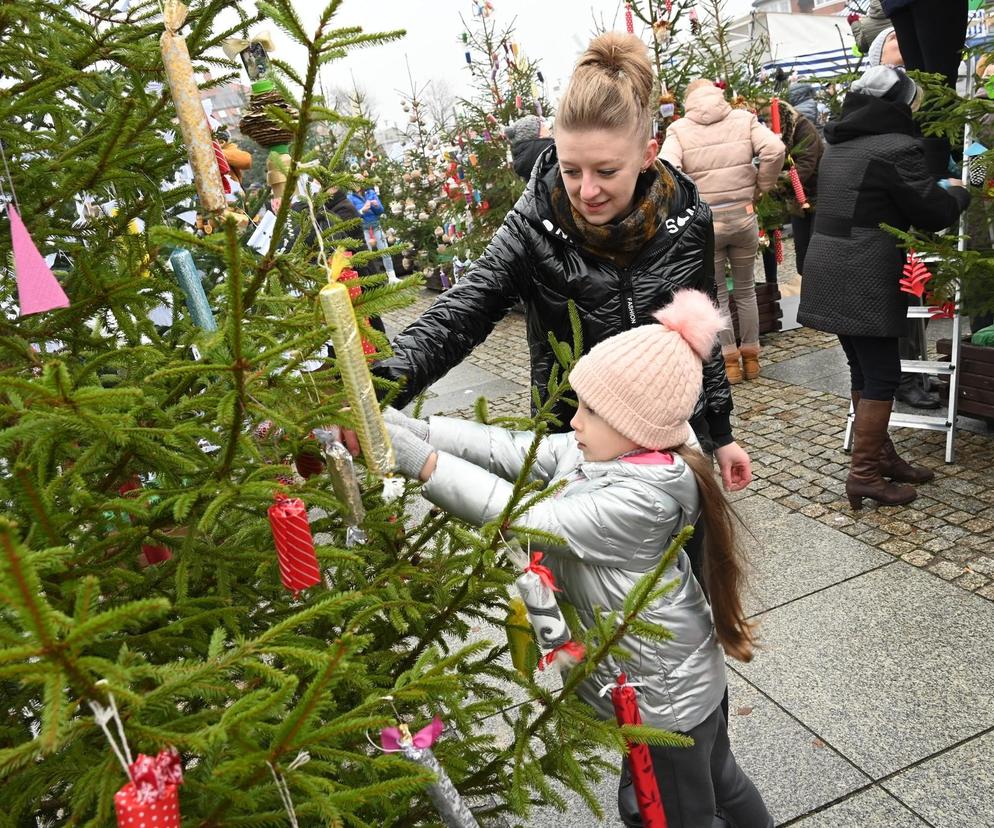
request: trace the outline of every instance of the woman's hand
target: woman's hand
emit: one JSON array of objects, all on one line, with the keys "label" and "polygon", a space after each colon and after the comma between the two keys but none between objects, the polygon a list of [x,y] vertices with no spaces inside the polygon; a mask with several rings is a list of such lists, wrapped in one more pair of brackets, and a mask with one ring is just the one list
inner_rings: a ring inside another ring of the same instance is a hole
[{"label": "woman's hand", "polygon": [[752,480],[751,461],[748,453],[734,441],[715,450],[715,454],[719,467],[725,490],[731,492],[739,491],[747,487]]}]

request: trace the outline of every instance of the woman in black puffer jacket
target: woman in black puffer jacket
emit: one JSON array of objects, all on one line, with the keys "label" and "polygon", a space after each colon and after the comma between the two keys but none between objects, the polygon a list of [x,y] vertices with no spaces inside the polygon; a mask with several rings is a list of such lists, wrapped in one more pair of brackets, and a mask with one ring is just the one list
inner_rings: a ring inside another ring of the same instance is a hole
[{"label": "woman in black puffer jacket", "polygon": [[940,187],[928,171],[919,132],[912,118],[912,106],[920,103],[921,91],[902,70],[874,66],[858,80],[845,100],[840,118],[825,126],[827,149],[819,167],[819,200],[813,235],[806,257],[798,319],[802,324],[838,335],[850,366],[855,417],[853,453],[845,490],[854,509],[860,509],[864,496],[888,505],[906,504],[917,496],[914,487],[886,482],[923,483],[935,476],[931,470],[912,466],[898,456],[887,431],[894,396],[900,377],[898,339],[907,332],[907,297],[899,287],[905,257],[894,236],[880,227],[884,223],[898,228],[937,231],[953,225],[970,200],[963,186]]},{"label": "woman in black puffer jacket", "polygon": [[[540,154],[526,189],[489,246],[461,281],[445,294],[392,342],[395,354],[373,368],[378,375],[406,383],[397,404],[403,406],[467,356],[519,300],[525,305],[532,382],[543,393],[555,361],[547,334],[571,341],[567,301],[574,300],[581,316],[584,350],[621,331],[653,321],[651,313],[669,302],[675,290],[689,286],[714,296],[712,219],[709,208],[700,199],[692,182],[656,157],[658,146],[651,134],[653,77],[643,44],[634,37],[610,33],[596,38],[581,58],[558,110],[555,144]],[[733,440],[730,423],[732,400],[719,348],[705,366],[704,389],[691,424],[705,448],[714,450],[727,489],[743,489],[752,478],[749,457]],[[556,412],[566,430],[573,409],[563,403]]]}]

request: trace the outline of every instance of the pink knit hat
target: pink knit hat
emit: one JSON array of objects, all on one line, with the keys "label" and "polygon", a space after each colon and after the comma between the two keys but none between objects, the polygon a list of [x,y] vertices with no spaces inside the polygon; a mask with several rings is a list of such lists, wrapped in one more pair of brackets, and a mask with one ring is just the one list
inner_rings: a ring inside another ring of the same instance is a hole
[{"label": "pink knit hat", "polygon": [[620,333],[598,344],[577,362],[569,377],[571,385],[579,397],[614,429],[643,448],[658,450],[680,446],[690,438],[689,420],[702,390],[702,361],[711,356],[717,332],[726,326],[707,294],[692,290],[683,290],[674,294],[672,302],[654,314],[660,325],[648,324]]}]

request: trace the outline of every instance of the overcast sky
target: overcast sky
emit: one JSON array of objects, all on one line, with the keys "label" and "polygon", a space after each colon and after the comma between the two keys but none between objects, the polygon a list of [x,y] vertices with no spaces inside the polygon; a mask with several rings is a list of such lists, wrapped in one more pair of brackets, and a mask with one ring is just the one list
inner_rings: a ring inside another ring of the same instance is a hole
[{"label": "overcast sky", "polygon": [[[353,75],[379,115],[380,125],[406,120],[397,90],[408,91],[407,63],[418,86],[435,79],[445,79],[455,94],[467,93],[469,77],[461,36],[463,29],[459,14],[470,21],[474,3],[468,0],[345,0],[332,23],[337,26],[361,26],[366,32],[405,29],[408,35],[399,42],[355,51],[349,58],[327,65],[322,75],[326,88],[351,87]],[[624,3],[617,0],[491,0],[499,28],[514,23],[514,39],[530,58],[539,62],[539,67],[549,85],[549,96],[556,101],[555,83],[568,77],[574,62],[594,32],[596,20],[609,28],[624,29]],[[326,0],[294,0],[306,30],[312,31]],[[283,32],[273,31],[279,50],[277,54],[297,66],[305,62],[302,54],[294,52]],[[735,16],[746,14],[751,7],[751,0],[726,0],[726,15]],[[242,0],[243,7],[255,7],[251,0]]]}]

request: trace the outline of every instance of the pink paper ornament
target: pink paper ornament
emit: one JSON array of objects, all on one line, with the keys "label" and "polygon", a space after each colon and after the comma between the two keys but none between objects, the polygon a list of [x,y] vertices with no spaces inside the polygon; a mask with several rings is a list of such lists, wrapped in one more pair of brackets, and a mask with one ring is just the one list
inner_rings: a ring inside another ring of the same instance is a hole
[{"label": "pink paper ornament", "polygon": [[8,204],[7,209],[11,227],[11,236],[20,311],[20,317],[57,308],[67,308],[70,304],[68,298],[37,248],[13,204]]}]

